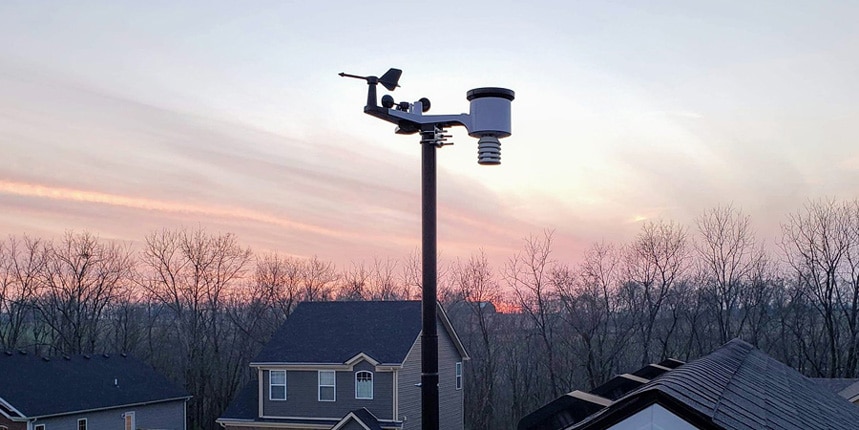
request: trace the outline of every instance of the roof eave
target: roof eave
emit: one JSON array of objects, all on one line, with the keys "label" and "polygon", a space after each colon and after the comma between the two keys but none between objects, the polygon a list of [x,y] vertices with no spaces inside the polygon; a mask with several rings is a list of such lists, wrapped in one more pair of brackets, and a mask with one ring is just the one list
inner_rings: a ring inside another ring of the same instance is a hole
[{"label": "roof eave", "polygon": [[452,324],[446,312],[441,304],[437,302],[437,309],[440,311],[438,315],[443,325],[448,332],[456,348],[460,354],[462,360],[470,360],[470,357],[466,350],[464,345],[454,329]]},{"label": "roof eave", "polygon": [[658,404],[689,423],[701,430],[722,430],[722,428],[714,423],[711,418],[667,393],[657,389],[647,389],[627,398],[618,401],[593,415],[589,418],[566,428],[570,430],[592,430],[609,428],[651,405]]},{"label": "roof eave", "polygon": [[96,408],[74,411],[37,415],[26,417],[28,419],[39,419],[62,416],[85,413],[132,407],[137,406],[145,406],[153,404],[164,403],[182,400],[187,402],[194,396],[188,395],[186,396],[176,397],[172,398],[132,403],[119,405],[114,405]]}]

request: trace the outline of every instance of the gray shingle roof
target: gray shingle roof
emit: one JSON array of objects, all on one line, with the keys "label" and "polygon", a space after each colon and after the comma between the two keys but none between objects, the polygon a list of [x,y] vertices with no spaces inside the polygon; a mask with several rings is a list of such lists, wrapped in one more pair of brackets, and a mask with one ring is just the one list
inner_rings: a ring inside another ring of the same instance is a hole
[{"label": "gray shingle roof", "polygon": [[258,391],[259,384],[257,380],[251,380],[234,395],[233,399],[226,410],[221,414],[221,418],[245,420],[252,420],[258,418],[259,414]]},{"label": "gray shingle roof", "polygon": [[298,305],[287,321],[276,333],[252,363],[343,363],[362,352],[383,364],[401,364],[421,332],[421,303],[417,301],[386,301],[382,302],[305,302]]},{"label": "gray shingle roof", "polygon": [[851,378],[810,378],[815,382],[824,386],[831,391],[838,393],[856,383],[859,382],[859,379]]},{"label": "gray shingle roof", "polygon": [[72,412],[190,397],[187,392],[171,383],[151,367],[133,358],[119,355],[103,356],[105,355],[61,357],[48,359],[17,353],[2,353],[0,359],[0,397],[27,417],[33,417],[64,414]]},{"label": "gray shingle roof", "polygon": [[597,428],[615,412],[623,410],[625,403],[630,403],[648,395],[670,399],[691,417],[709,422],[715,428],[730,430],[753,430],[770,429],[793,430],[828,429],[859,429],[859,409],[835,393],[741,340],[734,339],[710,354],[671,371],[633,391],[587,421],[572,427],[578,429]]}]

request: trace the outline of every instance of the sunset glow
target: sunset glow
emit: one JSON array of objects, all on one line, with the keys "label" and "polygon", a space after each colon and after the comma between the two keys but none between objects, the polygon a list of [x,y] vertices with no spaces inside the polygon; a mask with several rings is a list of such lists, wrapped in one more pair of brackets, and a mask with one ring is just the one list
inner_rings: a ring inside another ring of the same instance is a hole
[{"label": "sunset glow", "polygon": [[[329,258],[342,266],[367,258],[405,258],[420,244],[420,152],[417,137],[394,134],[393,126],[363,114],[367,84],[336,76],[340,72],[377,75],[394,66],[403,70],[400,87],[390,94],[399,102],[431,98],[433,114],[467,112],[466,91],[486,85],[514,89],[512,136],[503,140],[502,165],[491,168],[476,165],[476,141],[460,128],[449,129],[456,144],[438,151],[439,252],[450,258],[464,257],[483,249],[496,266],[521,249],[524,237],[554,230],[557,259],[574,262],[588,245],[597,241],[624,242],[634,238],[644,221],[672,220],[689,227],[702,211],[725,203],[744,209],[765,241],[775,242],[785,217],[813,198],[851,199],[859,195],[859,88],[856,84],[859,6],[731,2],[727,4],[608,2],[574,3],[441,3],[435,6],[450,13],[425,21],[417,5],[399,4],[397,25],[410,31],[380,35],[384,20],[373,7],[285,2],[242,4],[113,4],[93,10],[73,3],[6,2],[0,8],[0,137],[4,158],[0,172],[0,233],[7,235],[85,230],[113,239],[138,242],[154,229],[194,226],[235,233],[253,249]],[[426,52],[445,52],[443,59]]]}]

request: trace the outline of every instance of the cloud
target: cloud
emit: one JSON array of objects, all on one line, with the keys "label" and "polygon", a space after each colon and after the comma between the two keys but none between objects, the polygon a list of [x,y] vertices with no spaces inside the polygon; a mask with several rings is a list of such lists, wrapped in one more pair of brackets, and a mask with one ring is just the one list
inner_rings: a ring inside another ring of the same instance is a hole
[{"label": "cloud", "polygon": [[[254,247],[302,255],[314,254],[347,262],[368,255],[400,257],[414,250],[420,243],[420,175],[419,150],[412,156],[374,147],[336,131],[326,131],[304,139],[286,137],[245,125],[154,106],[96,89],[67,77],[40,70],[35,73],[0,67],[0,133],[7,161],[0,168],[0,204],[6,207],[4,233],[19,234],[27,226],[46,232],[85,228],[107,237],[137,241],[153,229],[197,224],[234,232]],[[519,245],[519,238],[540,228],[508,214],[503,201],[480,183],[440,167],[439,210],[439,250],[452,256],[465,255],[482,248],[502,259]]]}]

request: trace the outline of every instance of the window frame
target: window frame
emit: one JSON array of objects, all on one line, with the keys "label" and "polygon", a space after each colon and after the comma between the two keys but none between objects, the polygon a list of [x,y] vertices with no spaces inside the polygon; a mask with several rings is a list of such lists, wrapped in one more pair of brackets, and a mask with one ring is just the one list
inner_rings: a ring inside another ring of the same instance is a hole
[{"label": "window frame", "polygon": [[[88,426],[87,419],[85,418],[79,418],[77,421],[77,429],[80,430],[87,430],[87,424]],[[83,427],[80,425],[83,424]]]},{"label": "window frame", "polygon": [[[123,414],[123,430],[136,430],[136,417],[134,411],[128,411]],[[129,417],[130,419],[130,429],[128,428],[129,424]]]},{"label": "window frame", "polygon": [[[374,396],[374,376],[373,372],[365,370],[355,372],[355,399],[362,400],[373,400]],[[359,382],[358,377],[362,374],[366,374],[370,375],[369,384],[369,397],[363,397],[359,396]]]},{"label": "window frame", "polygon": [[[318,387],[317,392],[318,394],[317,399],[321,402],[336,402],[336,370],[317,370],[318,378],[317,376]],[[331,399],[322,399],[322,388],[332,388],[333,398]],[[333,375],[332,379],[334,384],[322,384],[322,374],[329,374]]]},{"label": "window frame", "polygon": [[463,371],[462,366],[462,362],[456,362],[455,365],[455,389],[457,390],[461,390],[462,388],[462,384],[463,380],[462,375]]},{"label": "window frame", "polygon": [[37,424],[34,426],[34,430],[44,430],[46,429],[46,425],[44,424]]},{"label": "window frame", "polygon": [[[268,392],[270,401],[287,401],[287,370],[277,370],[273,369],[269,371],[269,388]],[[283,387],[283,396],[281,399],[280,397],[276,398],[273,395],[273,387]],[[276,373],[283,375],[283,383],[274,383],[273,375]]]}]

